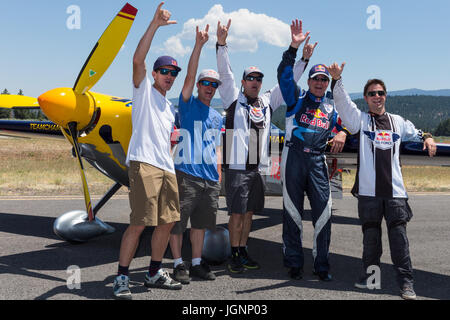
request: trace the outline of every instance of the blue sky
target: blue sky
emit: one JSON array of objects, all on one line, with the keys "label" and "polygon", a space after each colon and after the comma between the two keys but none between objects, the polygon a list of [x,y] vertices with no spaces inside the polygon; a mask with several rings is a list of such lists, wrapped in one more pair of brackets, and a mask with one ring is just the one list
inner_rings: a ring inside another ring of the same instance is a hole
[{"label": "blue sky", "polygon": [[[194,44],[194,24],[214,21],[210,29],[210,41],[203,49],[199,68],[216,68],[215,51],[215,31],[218,15],[225,24],[229,16],[234,18],[230,33],[231,62],[237,78],[241,76],[244,68],[251,65],[259,66],[265,73],[263,90],[270,89],[276,82],[276,70],[283,51],[287,49],[290,35],[288,26],[292,19],[298,18],[303,20],[305,30],[311,31],[312,41],[319,42],[311,62],[329,64],[335,61],[347,63],[344,73],[345,86],[349,92],[360,92],[368,78],[378,77],[384,79],[389,90],[416,88],[428,90],[450,88],[450,22],[447,15],[450,10],[450,2],[445,0],[428,1],[384,0],[308,1],[294,0],[285,1],[223,0],[219,1],[199,0],[166,0],[164,7],[172,12],[172,17],[178,24],[160,28],[155,37],[147,62],[150,66],[158,56],[164,54],[174,54],[183,70],[169,94],[169,98],[178,97],[183,83],[191,48]],[[26,95],[37,97],[42,93],[56,87],[72,87],[79,72],[94,45],[112,19],[123,6],[126,1],[108,0],[42,0],[38,1],[26,0],[7,1],[1,0],[0,27],[2,38],[0,53],[0,90],[6,88],[15,95],[22,88]],[[92,91],[123,97],[131,98],[132,57],[136,47],[152,18],[159,1],[137,0],[129,2],[140,10],[123,48],[110,68]],[[71,14],[65,12],[71,4],[80,7],[80,29],[68,30],[66,23]],[[371,5],[379,8],[380,29],[369,29],[367,23],[375,14],[366,12]],[[304,87],[306,82],[303,78],[299,83]],[[177,48],[170,44],[174,41],[178,44]]]}]

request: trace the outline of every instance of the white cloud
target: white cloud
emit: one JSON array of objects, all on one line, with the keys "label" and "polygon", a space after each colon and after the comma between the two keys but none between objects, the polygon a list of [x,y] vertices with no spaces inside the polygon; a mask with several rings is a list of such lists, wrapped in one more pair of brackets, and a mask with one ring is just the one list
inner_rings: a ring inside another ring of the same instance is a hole
[{"label": "white cloud", "polygon": [[209,40],[207,45],[214,48],[217,38],[216,39],[217,22],[219,21],[223,24],[227,24],[228,20],[232,19],[231,27],[228,36],[227,42],[231,51],[256,52],[260,42],[279,47],[287,47],[290,42],[290,29],[289,25],[275,18],[262,14],[253,13],[247,9],[241,9],[228,13],[224,12],[222,5],[216,3],[202,19],[189,19],[183,26],[182,32],[166,40],[161,50],[175,56],[181,57],[190,53],[193,48],[183,45],[183,41],[188,42],[192,45],[195,40],[195,34],[196,26],[203,30],[209,23]]}]

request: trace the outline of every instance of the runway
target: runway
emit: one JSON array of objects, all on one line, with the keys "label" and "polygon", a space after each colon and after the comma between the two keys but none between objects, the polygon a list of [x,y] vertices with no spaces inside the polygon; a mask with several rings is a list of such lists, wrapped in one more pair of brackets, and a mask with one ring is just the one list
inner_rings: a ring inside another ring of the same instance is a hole
[{"label": "runway", "polygon": [[[136,256],[130,268],[133,300],[184,300],[187,306],[193,300],[223,300],[227,301],[274,300],[396,300],[400,299],[390,258],[386,229],[383,223],[383,239],[384,249],[381,272],[381,289],[363,291],[352,287],[361,271],[362,235],[356,211],[356,201],[351,195],[344,195],[344,199],[334,201],[331,251],[330,260],[334,281],[328,283],[320,282],[312,274],[312,249],[313,230],[309,212],[309,203],[305,201],[306,214],[304,224],[305,276],[303,280],[290,280],[282,263],[281,230],[281,217],[282,199],[278,197],[266,197],[266,208],[262,214],[255,216],[249,246],[250,255],[262,265],[260,270],[248,271],[241,275],[230,275],[225,264],[211,267],[218,279],[209,282],[193,281],[180,291],[172,291],[156,289],[149,290],[142,285],[149,261],[152,228],[147,228],[142,237]],[[112,282],[117,269],[119,248],[122,235],[128,224],[129,206],[127,196],[112,198],[98,214],[101,219],[116,228],[116,233],[79,245],[73,245],[59,239],[53,234],[52,227],[54,219],[64,212],[81,209],[84,205],[82,197],[0,197],[0,300],[97,300],[112,299]],[[418,299],[450,299],[450,248],[448,239],[450,228],[449,210],[450,200],[449,194],[412,194],[409,201],[415,215],[408,226],[408,234]],[[228,220],[226,212],[225,199],[221,196],[217,224],[225,227]],[[81,286],[70,289],[71,277],[77,269]],[[163,265],[172,273],[172,255],[167,251]],[[183,258],[190,262],[190,247],[186,235]],[[94,203],[99,199],[94,197]]]}]

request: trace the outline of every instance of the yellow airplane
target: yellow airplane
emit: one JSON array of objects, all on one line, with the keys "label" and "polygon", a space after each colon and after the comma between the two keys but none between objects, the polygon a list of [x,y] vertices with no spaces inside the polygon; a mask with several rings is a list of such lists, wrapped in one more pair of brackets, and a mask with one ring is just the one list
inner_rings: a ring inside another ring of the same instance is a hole
[{"label": "yellow airplane", "polygon": [[[106,233],[114,232],[114,228],[104,223],[96,217],[98,211],[121,187],[129,185],[127,170],[125,165],[126,153],[131,135],[131,100],[114,97],[89,91],[101,78],[113,61],[121,48],[131,28],[138,10],[131,5],[127,3],[115,17],[100,38],[87,59],[76,80],[73,88],[58,88],[48,91],[37,98],[13,95],[0,95],[0,107],[14,109],[39,107],[48,118],[60,127],[63,134],[72,145],[79,165],[83,188],[86,207],[86,211],[74,211],[66,213],[57,219],[54,224],[54,232],[65,240],[73,242],[83,242]],[[97,169],[117,183],[108,191],[93,209],[83,165],[82,157]]]}]

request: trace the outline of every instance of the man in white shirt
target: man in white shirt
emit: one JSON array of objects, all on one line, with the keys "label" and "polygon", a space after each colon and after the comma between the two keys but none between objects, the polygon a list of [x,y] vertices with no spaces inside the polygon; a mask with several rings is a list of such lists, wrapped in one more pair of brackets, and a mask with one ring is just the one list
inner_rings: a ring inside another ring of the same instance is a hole
[{"label": "man in white shirt", "polygon": [[154,62],[152,74],[155,82],[152,86],[148,77],[145,60],[158,27],[177,23],[169,19],[171,15],[169,11],[161,9],[163,1],[158,7],[152,21],[137,47],[133,60],[133,85],[132,136],[130,140],[126,162],[129,167],[130,192],[129,194],[131,211],[130,218],[130,224],[123,236],[121,244],[118,273],[113,285],[114,297],[121,299],[131,299],[131,293],[129,287],[128,268],[134,256],[139,243],[139,239],[146,226],[154,226],[151,243],[151,258],[149,270],[145,277],[145,286],[154,288],[175,289],[181,289],[181,283],[174,281],[161,267],[162,260],[169,241],[170,232],[176,221],[180,221],[180,213],[177,183],[171,151],[170,135],[173,128],[175,118],[173,105],[166,97],[166,93],[170,90],[180,70],[175,59],[168,56],[161,56]]},{"label": "man in white shirt", "polygon": [[[284,103],[278,84],[270,90],[260,95],[264,73],[258,68],[253,66],[245,69],[241,81],[241,90],[237,87],[229,59],[227,43],[228,31],[231,25],[231,18],[226,26],[218,23],[217,34],[217,58],[218,70],[222,84],[218,88],[225,109],[227,114],[225,123],[226,133],[223,145],[223,156],[225,172],[225,183],[227,207],[230,217],[228,226],[229,228],[232,257],[228,266],[228,270],[233,273],[240,273],[246,270],[259,269],[259,264],[248,256],[247,242],[251,228],[253,214],[262,212],[264,205],[264,182],[262,175],[270,173],[270,163],[269,142],[271,119],[271,113]],[[294,76],[297,81],[306,67],[306,62],[300,61],[294,65]]]}]

